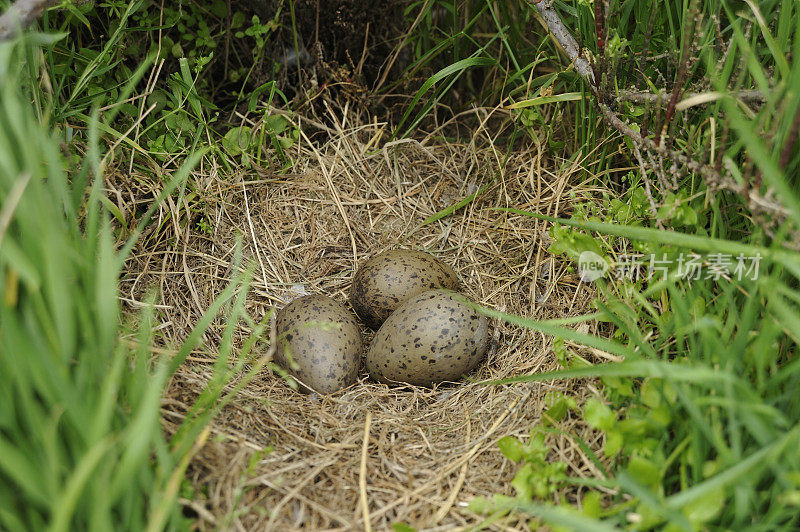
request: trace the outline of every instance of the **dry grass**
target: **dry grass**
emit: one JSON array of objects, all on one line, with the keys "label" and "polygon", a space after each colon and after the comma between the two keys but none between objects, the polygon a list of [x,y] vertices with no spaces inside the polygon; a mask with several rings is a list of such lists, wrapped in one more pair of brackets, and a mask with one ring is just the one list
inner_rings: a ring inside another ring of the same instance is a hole
[{"label": "dry grass", "polygon": [[[569,213],[572,202],[587,201],[596,192],[576,181],[580,166],[546,159],[535,146],[517,148],[502,167],[503,148],[494,146],[485,128],[479,128],[470,144],[443,143],[432,139],[384,143],[386,127],[377,123],[342,127],[341,116],[327,132],[328,141],[313,145],[304,135],[290,153],[295,163],[287,174],[251,169],[224,174],[211,158],[191,177],[193,194],[182,205],[168,204],[128,264],[121,295],[133,308],[153,288],[160,294],[159,333],[167,347],[181,340],[232,276],[232,253],[240,234],[246,255],[255,261],[257,275],[249,293],[248,310],[256,319],[305,292],[322,292],[344,302],[355,267],[368,256],[397,246],[425,249],[453,266],[462,278],[468,295],[485,306],[538,319],[572,316],[588,312],[595,292],[547,252],[547,226],[539,221],[495,209],[512,207],[552,214]],[[556,369],[551,337],[496,322],[489,357],[468,381],[434,388],[392,387],[370,382],[365,374],[353,387],[327,398],[293,392],[281,378],[267,371],[249,385],[213,424],[212,436],[188,469],[196,495],[182,503],[197,516],[198,529],[269,530],[385,530],[398,521],[426,530],[462,530],[483,521],[464,507],[474,496],[509,492],[516,467],[502,456],[495,443],[507,434],[525,437],[540,421],[546,392],[560,389],[580,402],[595,391],[590,381],[484,386],[481,381]],[[170,434],[209,378],[219,331],[210,330],[203,347],[174,376],[163,403],[163,427]],[[139,202],[149,201],[159,185],[142,176],[113,176],[109,183],[127,213]],[[573,475],[593,477],[599,473],[571,438],[553,435],[554,458],[569,463]],[[491,182],[485,192],[454,215],[421,227],[423,220]],[[602,442],[582,421],[569,417],[559,426],[598,449]],[[493,530],[526,530],[526,518],[513,516],[487,526]],[[209,235],[196,228],[198,209],[214,223]]]}]

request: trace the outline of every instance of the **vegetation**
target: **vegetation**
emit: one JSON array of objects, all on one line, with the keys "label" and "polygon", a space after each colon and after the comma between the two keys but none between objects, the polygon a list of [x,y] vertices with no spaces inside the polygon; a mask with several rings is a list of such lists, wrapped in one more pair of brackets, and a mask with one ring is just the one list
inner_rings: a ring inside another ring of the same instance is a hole
[{"label": "vegetation", "polygon": [[[428,0],[405,5],[406,32],[395,41],[409,51],[403,74],[395,83],[370,80],[383,96],[412,87],[401,111],[385,110],[399,139],[430,125],[443,108],[504,107],[515,128],[507,149],[526,138],[555,158],[581,162],[585,176],[613,192],[559,220],[513,207],[509,210],[553,223],[551,252],[569,258],[580,269],[589,251],[610,274],[636,259],[641,276],[609,275],[597,281],[596,313],[583,318],[606,323],[606,337],[589,336],[562,322],[540,322],[484,308],[489,315],[557,337],[556,352],[564,371],[518,377],[515,382],[591,376],[601,379],[603,398],[580,404],[561,394],[548,397],[547,423],[532,428],[530,439],[503,438],[499,450],[521,467],[512,483],[515,495],[475,499],[471,506],[486,525],[518,511],[563,529],[794,530],[800,513],[800,299],[797,292],[800,275],[800,147],[800,2],[772,0],[581,0],[552,2],[552,8],[591,57],[593,82],[580,75],[537,14],[549,2]],[[230,166],[283,168],[300,132],[270,108],[314,105],[301,88],[285,83],[291,62],[271,52],[277,39],[286,37],[300,60],[293,1],[277,2],[269,18],[221,1],[163,6],[146,0],[66,3],[45,13],[40,28],[0,47],[0,529],[109,529],[124,521],[133,529],[187,528],[176,502],[183,475],[212,418],[265,363],[258,340],[269,319],[254,323],[244,310],[245,275],[232,283],[180,347],[153,356],[150,308],[130,322],[121,317],[116,289],[124,260],[159,202],[132,222],[104,196],[102,169],[123,147],[137,151],[137,169],[168,168],[162,195],[201,202],[185,185],[186,176],[204,155]],[[221,314],[227,326],[213,378],[176,435],[167,441],[159,426],[159,400],[170,374],[199,342],[206,327]],[[606,437],[601,454],[576,441],[603,473],[603,479],[570,477],[564,464],[548,459],[547,437],[565,416],[581,416]],[[598,349],[620,362],[593,364],[572,351],[563,340]],[[255,333],[234,350],[234,330],[243,321]],[[154,65],[170,74],[153,87],[144,75]],[[433,218],[445,218],[480,195],[480,190]],[[234,119],[236,111],[259,117],[253,126]],[[196,229],[208,230],[209,221],[201,218]]]},{"label": "vegetation", "polygon": [[[266,323],[253,324],[254,340],[243,345],[235,364],[228,365],[236,323],[247,318],[242,304],[248,277],[237,278],[169,357],[150,357],[152,307],[147,307],[136,322],[121,322],[117,286],[124,259],[160,202],[153,203],[121,249],[117,249],[103,194],[100,130],[110,130],[93,111],[83,140],[84,156],[65,156],[59,149],[58,139],[36,118],[35,109],[19,92],[20,85],[35,91],[22,67],[35,67],[36,58],[24,55],[36,49],[4,43],[0,45],[0,188],[3,197],[0,233],[2,247],[0,324],[0,397],[3,403],[0,421],[0,528],[12,531],[37,530],[114,529],[123,521],[133,530],[158,530],[189,525],[175,504],[185,468],[198,446],[208,438],[208,422],[264,364],[264,359],[250,354]],[[198,343],[208,324],[220,313],[229,323],[212,382],[172,439],[165,440],[159,419],[161,395],[169,377]],[[175,192],[199,157],[191,155],[163,190],[163,197]],[[223,388],[232,376],[242,373],[246,363],[252,366],[231,391]],[[45,36],[32,36],[35,45],[53,46],[54,40]],[[120,92],[128,94],[137,79],[132,79]]]}]

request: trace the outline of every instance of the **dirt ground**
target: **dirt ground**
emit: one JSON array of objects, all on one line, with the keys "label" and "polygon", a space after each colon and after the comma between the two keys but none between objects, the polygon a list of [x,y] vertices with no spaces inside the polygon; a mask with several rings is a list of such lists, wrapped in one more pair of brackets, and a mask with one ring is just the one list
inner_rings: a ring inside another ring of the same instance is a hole
[{"label": "dirt ground", "polygon": [[[549,224],[500,209],[508,207],[555,215],[568,215],[575,202],[590,201],[595,192],[580,182],[581,164],[546,158],[534,143],[514,148],[503,167],[506,147],[493,143],[501,132],[478,127],[469,143],[437,141],[437,132],[412,140],[387,142],[388,128],[380,122],[350,122],[348,115],[331,116],[325,142],[313,145],[305,135],[288,151],[293,163],[287,172],[238,168],[231,173],[208,158],[190,178],[195,217],[187,224],[183,206],[168,203],[128,263],[121,296],[133,307],[153,290],[159,294],[158,332],[166,346],[180,342],[232,276],[232,254],[239,236],[246,256],[256,263],[256,273],[246,308],[256,320],[304,293],[324,293],[346,304],[350,281],[357,266],[372,254],[399,247],[426,250],[452,266],[462,278],[466,294],[486,307],[541,320],[590,313],[594,288],[582,283],[567,263],[547,254]],[[364,530],[364,507],[373,530],[384,530],[401,521],[420,530],[461,530],[479,526],[485,519],[465,508],[473,496],[513,495],[510,483],[518,467],[499,452],[496,441],[508,434],[525,438],[540,422],[547,392],[558,389],[581,402],[596,391],[591,381],[485,385],[483,381],[558,369],[552,339],[536,332],[495,321],[489,356],[465,382],[443,384],[432,389],[378,385],[363,373],[358,383],[332,396],[303,395],[292,390],[281,377],[265,369],[213,422],[212,435],[187,470],[194,490],[181,500],[187,515],[195,516],[198,530]],[[193,354],[175,375],[163,400],[163,425],[168,434],[173,432],[210,377],[217,337],[213,327],[206,335],[206,349]],[[600,473],[571,437],[551,435],[552,459],[568,462],[572,475],[595,478]],[[109,184],[123,197],[147,198],[160,186],[144,176],[119,176]],[[599,449],[603,441],[582,422],[568,416],[557,428],[583,438],[592,449]],[[527,517],[513,515],[485,525],[488,530],[527,530]],[[485,187],[476,198],[451,215],[425,225],[423,221]],[[604,353],[566,345],[591,360],[601,360]],[[207,233],[197,228],[197,217],[212,221]],[[489,114],[503,111],[475,109],[482,125]],[[573,498],[579,493],[573,489],[557,496]],[[591,333],[595,325],[581,325]]]}]

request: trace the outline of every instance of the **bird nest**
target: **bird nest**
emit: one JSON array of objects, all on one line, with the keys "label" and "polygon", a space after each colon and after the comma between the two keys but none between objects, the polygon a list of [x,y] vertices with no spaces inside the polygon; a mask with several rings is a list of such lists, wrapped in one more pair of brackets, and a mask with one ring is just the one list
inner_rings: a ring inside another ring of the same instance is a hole
[{"label": "bird nest", "polygon": [[[324,293],[344,303],[355,268],[370,255],[398,247],[426,250],[455,268],[469,297],[486,307],[539,320],[575,316],[589,312],[595,289],[581,282],[568,263],[548,253],[549,224],[502,208],[520,209],[554,215],[568,215],[575,203],[591,201],[597,192],[580,183],[581,163],[548,159],[535,144],[515,146],[504,162],[506,146],[495,146],[485,128],[478,130],[470,143],[437,142],[434,137],[386,142],[386,125],[370,123],[351,127],[317,125],[324,141],[304,136],[287,151],[292,166],[281,172],[256,167],[227,170],[209,157],[192,173],[183,204],[167,200],[127,263],[121,287],[123,301],[133,309],[153,291],[158,292],[157,332],[165,347],[180,343],[233,276],[234,250],[239,245],[256,266],[246,309],[256,320],[305,293]],[[280,376],[265,368],[213,420],[210,437],[194,456],[186,473],[193,489],[183,492],[184,513],[194,517],[199,530],[323,530],[386,529],[398,521],[425,530],[457,530],[478,525],[485,519],[465,507],[474,496],[514,495],[510,484],[519,466],[503,457],[496,442],[508,434],[526,439],[541,422],[547,395],[556,390],[582,403],[595,390],[591,381],[578,380],[486,385],[487,381],[559,369],[551,336],[494,320],[488,357],[466,381],[426,388],[377,384],[362,372],[358,383],[329,397],[296,393]],[[205,333],[203,346],[176,371],[163,398],[163,428],[171,435],[209,380],[223,324],[217,324]],[[582,438],[592,450],[601,448],[601,436],[569,413],[548,436],[552,459],[566,462],[572,476],[595,477],[600,473],[569,434]],[[108,184],[124,213],[153,199],[162,185],[146,175],[110,175]],[[484,526],[492,530],[528,529],[528,517],[514,514]],[[475,198],[437,221],[430,218],[473,194]],[[589,360],[600,360],[601,352],[566,344]],[[556,498],[580,499],[580,493],[573,487],[555,494]],[[596,332],[597,324],[581,324],[583,332]]]}]

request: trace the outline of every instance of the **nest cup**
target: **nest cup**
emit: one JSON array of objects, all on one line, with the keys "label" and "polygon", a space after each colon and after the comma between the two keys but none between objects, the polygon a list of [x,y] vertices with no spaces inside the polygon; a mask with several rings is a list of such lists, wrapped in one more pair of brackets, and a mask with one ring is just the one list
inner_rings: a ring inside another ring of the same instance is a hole
[{"label": "nest cup", "polygon": [[[224,176],[203,169],[192,174],[195,188],[205,194],[206,217],[216,222],[210,234],[167,224],[162,235],[144,237],[126,266],[121,292],[129,299],[141,301],[154,286],[161,295],[159,330],[166,348],[182,340],[232,276],[231,258],[237,235],[244,235],[245,253],[258,265],[246,307],[256,320],[304,292],[327,294],[344,303],[352,276],[361,259],[395,247],[425,249],[444,258],[462,278],[464,294],[478,304],[535,319],[561,318],[589,312],[594,289],[547,252],[546,225],[522,214],[498,211],[498,207],[510,206],[557,215],[569,210],[572,202],[588,200],[592,193],[578,186],[580,167],[547,161],[535,147],[515,149],[501,172],[496,148],[473,144],[400,143],[375,151],[374,136],[384,134],[381,125],[367,122],[361,127],[330,133],[330,141],[313,148],[301,145],[293,155],[294,167],[284,174],[239,172]],[[212,424],[212,437],[196,454],[188,470],[194,495],[182,501],[203,531],[224,525],[242,530],[363,529],[366,506],[371,527],[382,531],[401,521],[417,528],[456,528],[477,524],[482,519],[464,507],[472,497],[508,493],[517,467],[500,454],[496,442],[507,434],[524,438],[540,423],[549,395],[565,392],[580,402],[590,393],[590,383],[579,381],[485,385],[484,381],[558,369],[551,338],[494,320],[487,358],[466,381],[432,387],[390,386],[370,381],[362,370],[358,384],[330,396],[304,395],[292,391],[281,377],[266,370],[246,387]],[[177,370],[163,401],[163,429],[170,434],[206,386],[223,324],[219,318],[206,334],[204,347]],[[557,459],[567,462],[577,475],[595,475],[595,466],[568,436],[549,436]],[[125,175],[126,167],[107,178],[123,197],[148,197],[160,184]],[[600,449],[599,435],[568,415],[558,428],[582,438],[592,449]],[[422,222],[485,184],[489,186],[478,198],[450,216],[423,226]],[[503,527],[525,530],[528,523],[521,517],[504,522]],[[586,359],[596,359],[599,353],[571,346]],[[363,327],[365,346],[373,333]],[[243,325],[239,341],[250,333]]]}]

